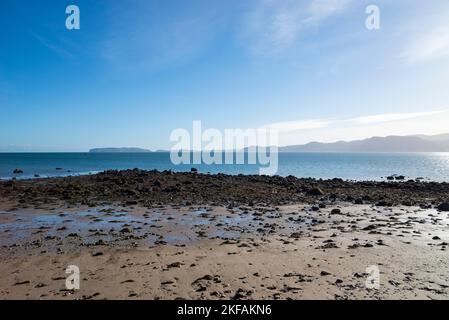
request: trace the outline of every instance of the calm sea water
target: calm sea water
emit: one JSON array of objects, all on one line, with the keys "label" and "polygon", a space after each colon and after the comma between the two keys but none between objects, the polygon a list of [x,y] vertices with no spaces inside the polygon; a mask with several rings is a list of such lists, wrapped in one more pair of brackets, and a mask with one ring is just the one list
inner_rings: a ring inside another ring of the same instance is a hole
[{"label": "calm sea water", "polygon": [[[382,178],[392,174],[400,174],[412,178],[421,177],[436,181],[444,181],[449,182],[449,153],[401,153],[393,154],[381,153],[377,154],[345,153],[280,153],[279,158],[279,165],[278,174],[282,176],[293,175],[299,177],[330,178],[339,178],[355,180],[382,180]],[[260,167],[253,165],[173,165],[170,160],[169,153],[28,153],[0,153],[0,179],[7,179],[12,177],[23,178],[32,178],[36,174],[42,177],[96,173],[108,169],[130,169],[134,168],[181,171],[190,171],[190,167],[195,167],[201,172],[236,174],[257,174]],[[12,172],[17,168],[24,170],[23,174],[16,175]]]}]

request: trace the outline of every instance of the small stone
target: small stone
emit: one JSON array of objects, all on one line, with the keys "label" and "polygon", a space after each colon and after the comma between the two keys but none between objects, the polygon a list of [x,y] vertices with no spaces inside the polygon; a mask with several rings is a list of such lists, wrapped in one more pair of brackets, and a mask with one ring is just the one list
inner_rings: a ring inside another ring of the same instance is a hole
[{"label": "small stone", "polygon": [[335,209],[332,209],[331,214],[340,214],[341,212],[341,210],[337,208],[333,208]]}]

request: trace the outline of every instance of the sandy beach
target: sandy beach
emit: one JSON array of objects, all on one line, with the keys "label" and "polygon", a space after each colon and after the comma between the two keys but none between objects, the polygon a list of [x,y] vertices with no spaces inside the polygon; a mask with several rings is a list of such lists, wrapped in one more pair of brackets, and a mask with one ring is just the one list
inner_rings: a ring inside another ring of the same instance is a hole
[{"label": "sandy beach", "polygon": [[[444,204],[449,184],[416,181],[394,182],[358,182],[256,176],[235,176],[129,170],[114,171],[88,176],[12,181],[0,181],[0,298],[5,299],[449,299],[448,244],[449,215]],[[66,267],[76,264],[80,271],[80,290],[66,289]],[[368,267],[377,267],[380,275],[378,288],[367,287]]]}]

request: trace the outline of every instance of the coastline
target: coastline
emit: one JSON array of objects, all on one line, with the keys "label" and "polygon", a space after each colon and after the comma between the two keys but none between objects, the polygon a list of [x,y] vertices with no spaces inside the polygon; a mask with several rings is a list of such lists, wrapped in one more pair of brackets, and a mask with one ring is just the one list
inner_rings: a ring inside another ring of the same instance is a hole
[{"label": "coastline", "polygon": [[448,200],[449,183],[415,180],[387,181],[353,181],[336,178],[324,180],[324,179],[253,175],[203,174],[192,168],[192,172],[183,172],[131,169],[133,170],[108,170],[95,174],[63,177],[41,178],[18,180],[0,180],[0,197],[5,201],[13,202],[19,208],[28,208],[44,203],[61,203],[94,205],[107,202],[116,204],[150,206],[155,204],[172,205],[221,205],[225,206],[244,205],[284,205],[289,204],[346,201],[356,204],[373,204],[387,207],[401,204],[407,206],[417,205],[427,208],[433,208]]},{"label": "coastline", "polygon": [[[284,177],[215,175],[134,170],[104,172],[95,175],[44,179],[0,181],[0,271],[4,275],[0,281],[0,299],[339,299],[449,299],[449,282],[447,257],[449,213],[436,209],[449,193],[449,184],[432,182],[352,182],[339,179],[323,180]],[[68,290],[65,286],[65,270],[70,264],[79,266],[81,274],[80,290]],[[380,289],[366,287],[367,268],[374,265],[380,269]]]}]

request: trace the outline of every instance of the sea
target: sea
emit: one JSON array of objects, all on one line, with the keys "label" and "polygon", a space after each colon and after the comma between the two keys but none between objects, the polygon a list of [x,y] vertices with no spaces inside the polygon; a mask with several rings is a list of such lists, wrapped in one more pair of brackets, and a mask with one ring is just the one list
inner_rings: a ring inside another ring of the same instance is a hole
[{"label": "sea", "polygon": [[[449,153],[279,153],[277,175],[284,176],[308,177],[325,179],[340,178],[347,180],[368,181],[381,181],[392,175],[403,175],[408,179],[421,178],[428,181],[449,182]],[[201,173],[250,174],[259,174],[260,166],[251,164],[219,164],[209,165],[204,163],[192,165],[186,164],[178,165],[172,164],[169,152],[157,152],[155,153],[0,153],[0,179],[28,179],[32,178],[92,174],[111,169],[131,169],[136,168],[148,170],[171,170],[177,172],[190,171],[193,166]],[[15,169],[19,169],[24,172],[20,174],[13,174]]]}]

